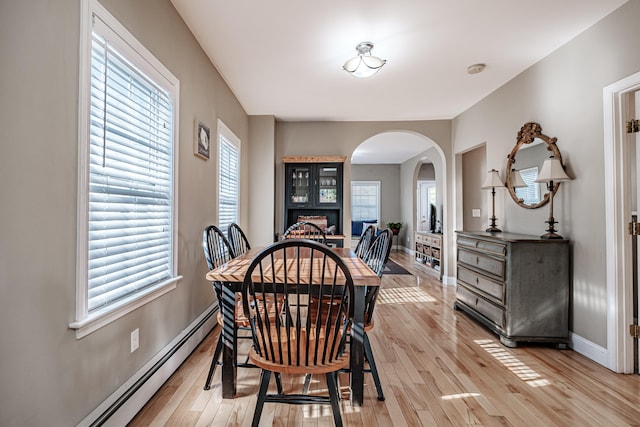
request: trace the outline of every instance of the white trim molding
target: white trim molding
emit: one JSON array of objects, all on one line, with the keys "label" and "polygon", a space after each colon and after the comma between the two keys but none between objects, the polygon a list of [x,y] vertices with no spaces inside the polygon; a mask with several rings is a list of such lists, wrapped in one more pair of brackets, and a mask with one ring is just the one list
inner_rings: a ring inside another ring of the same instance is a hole
[{"label": "white trim molding", "polygon": [[77,425],[81,427],[87,427],[95,425],[112,426],[123,426],[133,419],[140,410],[204,339],[207,335],[217,324],[217,302],[207,308],[207,309],[120,387],[115,392],[109,396],[84,419]]},{"label": "white trim molding", "polygon": [[631,211],[630,196],[630,170],[628,150],[623,142],[627,139],[624,123],[629,116],[629,98],[633,92],[640,90],[640,72],[603,88],[604,136],[604,161],[606,233],[606,281],[607,303],[607,354],[605,366],[618,373],[633,373],[633,341],[627,333],[627,325],[632,324],[632,291],[630,237],[626,232],[627,214]]},{"label": "white trim molding", "polygon": [[609,355],[607,349],[600,346],[574,333],[570,333],[570,348],[584,356],[604,366],[607,366]]}]

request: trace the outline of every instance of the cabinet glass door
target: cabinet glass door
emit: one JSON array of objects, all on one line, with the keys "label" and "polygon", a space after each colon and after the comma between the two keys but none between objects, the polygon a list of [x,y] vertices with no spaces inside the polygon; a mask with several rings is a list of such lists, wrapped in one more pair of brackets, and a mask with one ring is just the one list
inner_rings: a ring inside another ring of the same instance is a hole
[{"label": "cabinet glass door", "polygon": [[318,177],[318,202],[321,204],[336,204],[337,202],[339,180],[338,179],[338,171],[337,167],[320,167]]},{"label": "cabinet glass door", "polygon": [[291,183],[291,189],[290,202],[295,203],[309,203],[310,173],[310,169],[307,165],[306,167],[294,167],[290,169],[290,176],[287,176]]}]

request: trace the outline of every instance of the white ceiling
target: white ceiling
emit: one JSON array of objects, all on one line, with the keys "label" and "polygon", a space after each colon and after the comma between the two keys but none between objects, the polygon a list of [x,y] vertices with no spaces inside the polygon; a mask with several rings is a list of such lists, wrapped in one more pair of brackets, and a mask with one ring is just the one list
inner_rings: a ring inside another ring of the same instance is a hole
[{"label": "white ceiling", "polygon": [[[249,115],[274,115],[278,120],[297,121],[382,121],[450,119],[461,113],[524,70],[568,41],[623,4],[626,0],[400,0],[394,2],[378,0],[327,0],[314,2],[295,0],[254,1],[240,0],[171,0],[202,47]],[[382,70],[370,79],[356,79],[342,70],[343,62],[356,55],[355,46],[362,41],[374,42],[373,54],[388,61]],[[473,75],[467,73],[467,67],[476,63],[488,64],[484,72]]]}]

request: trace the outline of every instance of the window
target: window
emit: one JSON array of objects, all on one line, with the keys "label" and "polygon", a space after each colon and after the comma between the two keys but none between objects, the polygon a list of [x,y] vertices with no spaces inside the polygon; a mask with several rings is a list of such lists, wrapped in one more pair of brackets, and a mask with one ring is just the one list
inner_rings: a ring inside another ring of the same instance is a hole
[{"label": "window", "polygon": [[519,170],[524,182],[528,185],[525,187],[515,188],[516,195],[518,198],[523,200],[525,204],[535,204],[539,203],[541,199],[540,190],[540,185],[537,183],[535,181],[538,175],[538,167],[532,167]]},{"label": "window", "polygon": [[374,219],[380,222],[380,181],[352,181],[351,186],[351,192],[352,206],[351,208],[352,216],[353,221]]},{"label": "window", "polygon": [[78,256],[78,283],[77,320],[70,326],[76,329],[79,338],[175,287],[177,279],[175,241],[175,183],[174,179],[176,102],[178,98],[178,80],[165,68],[96,2],[90,1],[84,14],[83,30],[88,42],[83,65],[80,108],[80,162]]},{"label": "window", "polygon": [[222,121],[218,120],[219,162],[218,197],[218,226],[226,236],[228,226],[232,223],[238,223],[239,189],[239,173],[240,151],[240,141]]}]

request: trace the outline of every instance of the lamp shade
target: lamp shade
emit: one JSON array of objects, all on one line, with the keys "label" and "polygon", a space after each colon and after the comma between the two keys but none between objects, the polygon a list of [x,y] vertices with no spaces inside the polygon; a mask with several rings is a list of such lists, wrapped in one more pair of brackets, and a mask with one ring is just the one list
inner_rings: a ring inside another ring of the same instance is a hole
[{"label": "lamp shade", "polygon": [[484,189],[491,189],[496,187],[500,187],[504,186],[504,184],[500,178],[498,171],[494,169],[493,169],[489,171],[487,176],[481,188]]},{"label": "lamp shade", "polygon": [[527,183],[523,180],[522,176],[518,170],[512,169],[511,171],[511,175],[510,179],[511,185],[514,188],[521,188],[528,187]]},{"label": "lamp shade", "polygon": [[378,72],[386,62],[378,57],[372,56],[370,51],[373,47],[373,44],[369,42],[362,42],[355,47],[358,52],[358,56],[352,58],[346,61],[342,68],[354,77],[363,78],[372,76]]},{"label": "lamp shade", "polygon": [[555,158],[554,156],[550,156],[549,158],[544,161],[543,165],[538,177],[535,181],[537,183],[559,182],[566,181],[570,181],[571,179],[565,172],[563,167],[559,159]]}]

